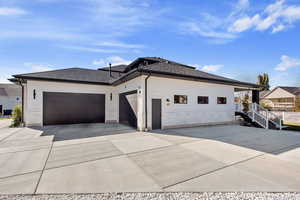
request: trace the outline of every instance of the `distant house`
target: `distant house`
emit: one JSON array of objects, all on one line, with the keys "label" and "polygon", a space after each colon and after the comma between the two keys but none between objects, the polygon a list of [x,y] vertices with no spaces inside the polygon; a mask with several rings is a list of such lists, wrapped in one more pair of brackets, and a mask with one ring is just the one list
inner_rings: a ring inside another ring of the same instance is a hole
[{"label": "distant house", "polygon": [[22,101],[21,100],[22,93],[21,91],[21,87],[17,85],[13,84],[0,84],[0,116],[1,114],[6,115],[11,115],[13,109],[16,105],[20,105]]},{"label": "distant house", "polygon": [[300,112],[300,87],[287,87],[279,86],[270,91],[266,91],[260,94],[260,97],[261,101],[271,107],[272,110],[277,111],[298,112]]}]

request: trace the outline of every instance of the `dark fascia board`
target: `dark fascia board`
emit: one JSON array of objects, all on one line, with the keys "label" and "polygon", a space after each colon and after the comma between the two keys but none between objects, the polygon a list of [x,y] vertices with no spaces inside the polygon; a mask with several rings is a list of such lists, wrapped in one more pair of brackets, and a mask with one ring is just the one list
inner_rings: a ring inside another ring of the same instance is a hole
[{"label": "dark fascia board", "polygon": [[186,75],[180,75],[172,73],[163,72],[150,70],[140,69],[138,70],[144,75],[150,74],[153,75],[161,77],[173,78],[185,80],[190,80],[194,81],[212,83],[229,85],[241,87],[252,88],[252,89],[254,88],[258,90],[262,90],[261,86],[255,84],[240,82],[241,83],[237,82],[226,81],[214,79],[204,78]]},{"label": "dark fascia board", "polygon": [[30,80],[46,81],[55,82],[62,82],[75,83],[84,84],[101,85],[110,85],[109,83],[103,82],[91,82],[87,81],[71,80],[59,79],[49,78],[45,78],[29,77],[24,77],[16,75],[17,76],[13,76],[17,79]]}]

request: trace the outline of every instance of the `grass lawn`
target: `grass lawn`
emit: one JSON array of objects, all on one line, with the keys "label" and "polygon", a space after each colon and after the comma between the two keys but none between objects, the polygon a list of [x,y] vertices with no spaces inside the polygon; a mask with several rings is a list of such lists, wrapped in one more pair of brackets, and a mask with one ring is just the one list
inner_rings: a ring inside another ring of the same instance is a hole
[{"label": "grass lawn", "polygon": [[12,119],[12,117],[0,117],[0,120],[7,119]]}]

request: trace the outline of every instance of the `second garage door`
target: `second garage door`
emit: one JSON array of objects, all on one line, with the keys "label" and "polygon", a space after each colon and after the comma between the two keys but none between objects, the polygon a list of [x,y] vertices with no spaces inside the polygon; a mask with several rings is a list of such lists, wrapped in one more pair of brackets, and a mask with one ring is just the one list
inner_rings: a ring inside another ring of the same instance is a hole
[{"label": "second garage door", "polygon": [[47,92],[43,92],[43,125],[67,124],[90,123],[105,123],[105,94],[97,94],[75,93],[65,93]]}]

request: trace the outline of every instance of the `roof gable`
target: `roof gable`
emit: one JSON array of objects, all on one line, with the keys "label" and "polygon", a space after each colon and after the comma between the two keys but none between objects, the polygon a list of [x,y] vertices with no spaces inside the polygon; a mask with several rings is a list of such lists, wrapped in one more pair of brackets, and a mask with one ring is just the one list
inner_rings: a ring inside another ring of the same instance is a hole
[{"label": "roof gable", "polygon": [[264,97],[265,99],[278,98],[291,98],[295,97],[295,95],[284,89],[280,87],[277,87],[275,88],[270,92],[266,95]]}]

